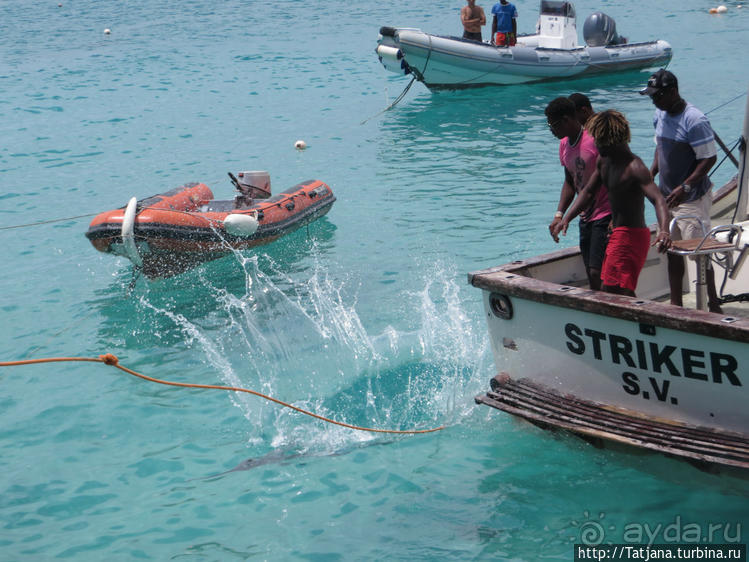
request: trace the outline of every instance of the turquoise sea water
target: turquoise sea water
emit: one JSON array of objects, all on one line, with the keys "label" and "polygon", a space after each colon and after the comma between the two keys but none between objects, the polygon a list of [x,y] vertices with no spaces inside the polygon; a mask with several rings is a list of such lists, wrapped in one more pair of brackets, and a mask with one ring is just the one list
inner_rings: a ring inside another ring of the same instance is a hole
[{"label": "turquoise sea water", "polygon": [[[572,437],[548,433],[472,402],[494,374],[478,291],[466,286],[465,272],[556,249],[545,229],[556,205],[562,174],[542,110],[554,96],[587,92],[597,109],[615,107],[627,113],[633,128],[632,148],[649,162],[652,154],[652,105],[636,93],[649,73],[637,72],[580,81],[432,94],[418,83],[395,109],[377,116],[408,82],[382,69],[373,51],[380,25],[415,26],[434,33],[459,33],[459,2],[250,2],[167,1],[9,0],[0,4],[0,228],[95,213],[192,181],[205,181],[220,198],[233,195],[225,172],[266,168],[276,192],[313,177],[329,183],[339,199],[326,218],[270,246],[210,263],[170,280],[132,282],[130,262],[96,252],[84,236],[89,218],[0,231],[0,361],[113,353],[128,367],[167,380],[248,387],[350,424],[402,429],[448,426],[442,433],[408,437],[372,435],[325,424],[252,396],[156,386],[99,364],[67,363],[0,369],[0,560],[572,560],[572,546],[594,523],[608,542],[622,542],[625,529],[658,530],[714,525],[714,540],[749,540],[748,484],[735,478],[708,475],[668,458],[596,449]],[[745,92],[749,8],[730,1],[723,16],[709,16],[707,2],[577,1],[580,29],[585,15],[602,8],[632,41],[663,37],[675,47],[672,65],[686,98],[707,112]],[[735,142],[745,101],[743,97],[708,115],[727,144]],[[522,33],[533,30],[538,4],[517,2]],[[718,186],[734,173],[724,164],[713,176]],[[303,153],[293,149],[298,138],[310,145]]]}]

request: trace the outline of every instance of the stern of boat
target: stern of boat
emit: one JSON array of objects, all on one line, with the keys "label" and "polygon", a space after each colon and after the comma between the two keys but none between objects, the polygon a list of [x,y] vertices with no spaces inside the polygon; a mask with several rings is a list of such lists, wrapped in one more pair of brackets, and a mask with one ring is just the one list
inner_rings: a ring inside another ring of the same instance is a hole
[{"label": "stern of boat", "polygon": [[469,283],[481,289],[492,351],[497,371],[513,381],[525,381],[547,391],[637,413],[641,416],[730,431],[742,431],[749,426],[749,413],[746,409],[749,361],[749,318],[737,318],[674,306],[651,298],[668,295],[666,260],[650,255],[649,290],[638,291],[639,299],[590,290],[585,283],[581,257],[575,248],[470,274]]},{"label": "stern of boat", "polygon": [[384,26],[380,28],[378,41],[375,50],[379,60],[386,70],[402,75],[408,75],[411,71],[405,60],[398,36],[398,28]]}]

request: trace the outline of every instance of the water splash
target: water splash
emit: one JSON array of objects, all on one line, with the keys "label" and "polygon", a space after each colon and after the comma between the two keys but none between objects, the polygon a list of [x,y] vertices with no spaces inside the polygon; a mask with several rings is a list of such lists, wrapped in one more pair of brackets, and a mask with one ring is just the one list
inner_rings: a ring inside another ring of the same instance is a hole
[{"label": "water splash", "polygon": [[[400,330],[390,325],[377,334],[370,334],[357,308],[355,281],[350,277],[334,278],[313,244],[311,274],[306,279],[294,279],[269,254],[235,255],[244,273],[244,292],[234,293],[200,274],[201,286],[209,293],[212,310],[191,318],[150,302],[147,294],[140,298],[143,305],[172,321],[182,332],[185,346],[202,348],[206,364],[213,366],[225,384],[252,388],[325,416],[357,425],[403,429],[457,423],[473,409],[472,397],[485,385],[488,353],[483,326],[477,326],[468,313],[455,270],[437,263],[424,270],[424,287],[404,293],[402,301],[417,325],[412,329]],[[250,443],[270,442],[272,449],[338,448],[375,438],[374,436],[314,422],[293,411],[259,403],[256,397],[232,394],[231,401],[255,428],[263,428],[261,435],[253,428]]]}]

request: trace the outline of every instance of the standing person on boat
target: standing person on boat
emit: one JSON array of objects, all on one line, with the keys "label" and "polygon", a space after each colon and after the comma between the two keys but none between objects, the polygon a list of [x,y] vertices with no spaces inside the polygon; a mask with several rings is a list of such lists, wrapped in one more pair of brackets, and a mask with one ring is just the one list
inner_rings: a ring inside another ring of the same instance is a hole
[{"label": "standing person on boat", "polygon": [[[595,173],[598,154],[594,140],[579,122],[575,104],[569,98],[559,97],[549,103],[545,110],[549,128],[559,140],[559,158],[564,170],[564,178],[557,209],[549,229],[556,243],[560,240],[555,230],[577,194],[581,192],[589,179]],[[601,271],[608,239],[611,211],[607,190],[603,186],[598,191],[592,205],[581,213],[579,225],[579,243],[590,287],[594,290],[601,290]]]},{"label": "standing person on boat", "polygon": [[[677,79],[673,73],[662,68],[649,78],[647,85],[639,94],[649,96],[656,108],[653,122],[655,129],[656,147],[651,170],[653,177],[660,174],[659,187],[666,199],[671,218],[685,217],[675,222],[671,235],[675,240],[701,238],[711,229],[710,216],[712,201],[712,183],[707,175],[717,159],[713,130],[706,116],[698,109],[680,97]],[[668,254],[668,264],[671,304],[682,306],[682,286],[686,263],[681,255]],[[713,269],[708,264],[707,277],[708,306],[711,312],[721,312],[715,285]]]},{"label": "standing person on boat", "polygon": [[649,170],[638,156],[633,154],[629,148],[630,134],[629,124],[623,114],[614,110],[608,110],[594,115],[585,126],[595,141],[600,157],[597,162],[597,170],[560,223],[555,228],[553,235],[567,230],[570,221],[589,205],[604,182],[607,187],[614,227],[607,248],[602,271],[603,290],[612,293],[634,296],[637,282],[650,246],[650,229],[645,225],[644,198],[648,198],[655,207],[659,229],[654,243],[660,252],[666,252],[671,243],[668,227],[669,215],[666,201],[654,182]]},{"label": "standing person on boat", "polygon": [[517,20],[518,14],[515,5],[506,0],[501,0],[492,7],[493,18],[491,42],[497,46],[513,46],[516,44],[517,30]]},{"label": "standing person on boat", "polygon": [[467,0],[467,5],[461,9],[461,19],[464,29],[463,38],[481,42],[482,40],[481,29],[486,23],[485,13],[482,7],[475,4],[476,0]]},{"label": "standing person on boat", "polygon": [[592,105],[588,97],[581,93],[577,93],[570,94],[569,99],[574,103],[576,111],[576,116],[580,124],[584,126],[588,119],[595,113],[592,107]]}]

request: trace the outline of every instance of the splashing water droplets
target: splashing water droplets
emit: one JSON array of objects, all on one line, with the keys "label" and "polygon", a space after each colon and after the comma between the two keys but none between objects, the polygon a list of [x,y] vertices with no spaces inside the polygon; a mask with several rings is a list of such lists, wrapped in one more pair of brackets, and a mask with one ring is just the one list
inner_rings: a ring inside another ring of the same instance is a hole
[{"label": "splashing water droplets", "polygon": [[[404,293],[403,301],[418,325],[411,331],[400,331],[389,325],[380,334],[370,335],[357,309],[357,298],[350,293],[351,278],[333,279],[313,244],[313,264],[311,274],[297,281],[268,255],[236,255],[243,272],[245,294],[236,294],[201,274],[201,290],[208,291],[212,309],[189,317],[143,301],[144,306],[170,319],[184,334],[184,345],[202,347],[208,365],[212,365],[225,384],[255,389],[319,414],[355,425],[407,429],[458,420],[472,409],[472,397],[484,383],[487,348],[483,338],[478,337],[464,309],[455,275],[441,266],[426,272],[424,289]],[[252,425],[248,439],[253,443],[261,431],[275,447],[328,447],[375,438],[332,426],[320,424],[295,412],[243,395],[230,398]]]}]

